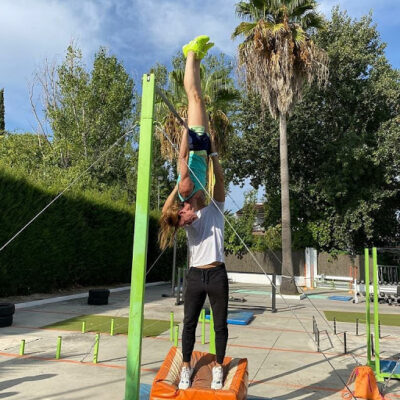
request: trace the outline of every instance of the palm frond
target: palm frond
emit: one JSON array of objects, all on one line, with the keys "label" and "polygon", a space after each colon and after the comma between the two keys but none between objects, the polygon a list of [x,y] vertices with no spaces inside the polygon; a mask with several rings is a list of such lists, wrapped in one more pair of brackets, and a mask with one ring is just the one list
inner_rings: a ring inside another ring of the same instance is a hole
[{"label": "palm frond", "polygon": [[302,43],[303,43],[306,41],[307,37],[306,32],[299,26],[292,28],[292,38],[298,48]]},{"label": "palm frond", "polygon": [[236,15],[241,18],[245,19],[249,21],[256,21],[263,18],[265,11],[267,7],[266,0],[249,0],[249,2],[244,1],[240,1],[240,2],[236,4]]},{"label": "palm frond", "polygon": [[272,12],[280,8],[284,5],[285,1],[286,0],[264,0],[264,7],[266,12]]},{"label": "palm frond", "polygon": [[302,5],[295,8],[291,9],[288,10],[291,17],[293,18],[300,17],[306,13],[311,11],[315,11],[316,5],[314,1],[308,1],[308,2]]},{"label": "palm frond", "polygon": [[226,153],[227,144],[231,133],[233,129],[228,117],[222,110],[217,110],[209,113],[210,127],[211,134],[214,138],[217,149],[222,154]]},{"label": "palm frond", "polygon": [[222,102],[230,103],[231,102],[239,99],[240,98],[240,94],[238,90],[234,88],[225,88],[219,90],[216,93],[214,100],[214,102],[218,104]]},{"label": "palm frond", "polygon": [[171,86],[172,92],[177,94],[180,93],[183,87],[184,83],[184,70],[180,69],[176,69],[172,71],[171,71],[169,75],[169,81]]},{"label": "palm frond", "polygon": [[241,22],[235,29],[231,36],[232,39],[236,38],[236,37],[241,35],[248,36],[252,31],[256,25],[258,23],[254,22]]},{"label": "palm frond", "polygon": [[244,1],[242,1],[238,3],[237,2],[235,12],[237,16],[243,19],[248,20],[254,20],[256,17],[254,10],[251,4]]},{"label": "palm frond", "polygon": [[287,8],[290,14],[294,9],[295,9],[313,1],[314,0],[284,0],[283,2],[284,4]]},{"label": "palm frond", "polygon": [[270,30],[274,33],[283,32],[285,29],[285,24],[283,23],[279,23],[273,24],[269,23],[264,25],[266,30]]},{"label": "palm frond", "polygon": [[325,27],[325,22],[324,18],[320,15],[316,13],[312,12],[311,12],[302,16],[298,21],[304,30],[306,31],[313,28],[317,29],[321,29]]}]

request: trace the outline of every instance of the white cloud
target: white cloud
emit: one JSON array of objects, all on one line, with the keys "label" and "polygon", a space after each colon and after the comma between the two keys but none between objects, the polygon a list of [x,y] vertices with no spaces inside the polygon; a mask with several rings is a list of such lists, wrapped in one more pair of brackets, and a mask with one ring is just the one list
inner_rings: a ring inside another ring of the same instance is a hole
[{"label": "white cloud", "polygon": [[0,74],[3,79],[10,83],[29,77],[30,73],[29,67],[42,62],[44,58],[52,59],[56,56],[62,55],[72,39],[77,39],[84,52],[91,52],[97,45],[96,34],[98,30],[98,16],[93,7],[84,6],[81,13],[76,13],[63,2],[37,0],[33,3],[29,1],[2,0],[0,16],[0,34],[3,39],[0,54]]},{"label": "white cloud", "polygon": [[0,8],[0,35],[3,39],[0,48],[0,87],[5,87],[6,105],[6,123],[17,129],[19,124],[22,130],[30,129],[33,124],[28,103],[28,86],[32,78],[34,70],[42,65],[46,58],[52,61],[63,56],[68,45],[73,40],[77,41],[84,54],[89,55],[99,46],[98,34],[100,27],[101,16],[98,9],[91,2],[81,5],[78,9],[65,2],[50,0],[38,0],[34,2],[26,0],[2,0]]},{"label": "white cloud", "polygon": [[137,0],[133,2],[137,8],[139,17],[142,22],[147,28],[148,39],[152,42],[157,50],[162,54],[172,54],[194,37],[201,34],[208,34],[219,50],[230,55],[234,55],[235,51],[235,45],[230,38],[232,32],[238,22],[235,17],[234,10],[235,0],[225,0],[203,1],[200,6],[198,1],[189,1]]}]

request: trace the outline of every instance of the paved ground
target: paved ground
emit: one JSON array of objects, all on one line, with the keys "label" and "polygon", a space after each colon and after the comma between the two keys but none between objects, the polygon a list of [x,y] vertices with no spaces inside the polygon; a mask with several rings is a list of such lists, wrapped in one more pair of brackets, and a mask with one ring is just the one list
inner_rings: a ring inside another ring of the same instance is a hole
[{"label": "paved ground", "polygon": [[[360,325],[360,335],[356,337],[354,324],[338,323],[338,335],[333,334],[332,323],[328,324],[323,317],[322,310],[333,310],[364,311],[364,305],[317,298],[311,300],[277,299],[278,313],[270,313],[271,299],[265,286],[233,283],[230,288],[233,296],[246,298],[246,303],[230,303],[230,309],[246,309],[254,311],[255,317],[249,326],[229,326],[229,344],[226,355],[237,357],[247,357],[249,361],[249,399],[341,399],[340,391],[357,361],[365,364],[366,348],[365,327]],[[85,299],[76,299],[26,308],[17,308],[13,326],[1,329],[0,344],[0,398],[37,400],[56,399],[124,399],[127,335],[101,335],[98,365],[92,363],[95,334],[39,329],[45,325],[78,315],[93,313],[114,316],[128,316],[129,291],[111,293],[108,306],[88,306]],[[171,344],[168,331],[155,338],[143,338],[141,383],[150,385]],[[181,322],[183,317],[183,306],[174,306],[175,299],[161,297],[161,293],[167,293],[171,290],[167,285],[146,288],[145,318],[155,318],[169,320],[169,311],[175,311],[175,320]],[[381,352],[382,357],[400,357],[400,327],[382,327]],[[312,334],[312,319],[314,315],[321,333],[320,344],[323,354],[317,351]],[[400,398],[400,383],[391,379],[388,386],[394,398]],[[57,336],[63,336],[62,359],[55,360]],[[25,357],[18,356],[21,338],[26,340]],[[343,355],[343,331],[347,331],[347,346],[350,354]],[[400,313],[398,307],[381,306],[381,312]],[[200,329],[198,329],[198,342],[195,349],[208,351],[208,344],[200,345]],[[332,294],[325,290],[321,294]]]}]

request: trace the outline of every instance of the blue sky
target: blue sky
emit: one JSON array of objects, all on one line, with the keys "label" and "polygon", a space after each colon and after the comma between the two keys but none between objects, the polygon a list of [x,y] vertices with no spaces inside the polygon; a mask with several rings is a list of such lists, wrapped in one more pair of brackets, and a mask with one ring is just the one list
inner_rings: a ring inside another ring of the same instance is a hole
[{"label": "blue sky", "polygon": [[[87,65],[91,64],[94,54],[100,46],[105,46],[123,62],[128,72],[138,85],[142,75],[157,62],[168,64],[181,46],[193,37],[200,34],[208,34],[216,44],[215,51],[221,51],[235,58],[237,43],[229,39],[233,29],[239,22],[234,13],[234,6],[237,0],[36,0],[0,0],[0,36],[2,40],[0,47],[0,88],[5,87],[6,127],[9,131],[22,132],[36,130],[36,123],[30,106],[29,90],[35,70],[40,69],[46,59],[52,62],[60,62],[69,43],[73,41],[81,48]],[[378,26],[383,41],[387,43],[386,55],[393,66],[400,69],[400,43],[396,38],[400,29],[400,0],[324,0],[319,2],[320,11],[329,16],[332,6],[339,4],[342,9],[346,9],[351,17],[357,18],[373,10],[373,17]],[[243,201],[243,189],[233,187],[232,196],[239,207]],[[233,210],[237,209],[232,200],[227,200],[227,207]],[[251,189],[246,185],[245,190]]]}]

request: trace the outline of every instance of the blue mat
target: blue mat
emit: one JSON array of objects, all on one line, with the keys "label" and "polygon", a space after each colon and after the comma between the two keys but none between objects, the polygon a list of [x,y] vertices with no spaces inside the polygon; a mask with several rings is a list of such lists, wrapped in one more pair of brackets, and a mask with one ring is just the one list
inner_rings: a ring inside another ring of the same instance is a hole
[{"label": "blue mat", "polygon": [[393,370],[396,365],[396,361],[392,360],[380,360],[380,366],[381,372],[397,374],[400,374],[400,365],[399,363],[394,371]]},{"label": "blue mat", "polygon": [[140,383],[140,400],[148,400],[149,398],[151,389],[151,385],[147,384]]},{"label": "blue mat", "polygon": [[[232,310],[234,311],[228,311],[227,323],[229,324],[238,325],[247,325],[253,318],[255,313],[246,311]],[[210,314],[206,315],[206,320],[210,319]]]},{"label": "blue mat", "polygon": [[345,301],[349,301],[353,299],[353,297],[351,296],[331,296],[327,298],[330,300]]}]

